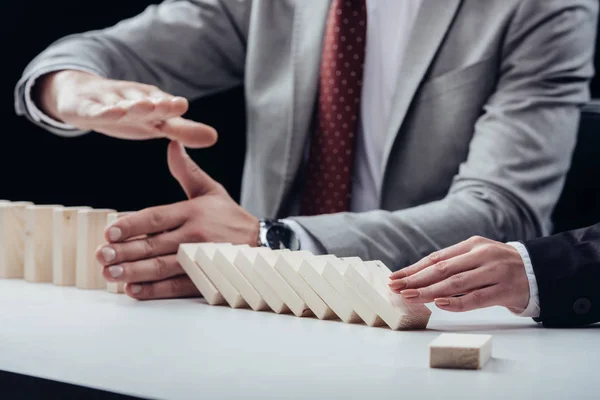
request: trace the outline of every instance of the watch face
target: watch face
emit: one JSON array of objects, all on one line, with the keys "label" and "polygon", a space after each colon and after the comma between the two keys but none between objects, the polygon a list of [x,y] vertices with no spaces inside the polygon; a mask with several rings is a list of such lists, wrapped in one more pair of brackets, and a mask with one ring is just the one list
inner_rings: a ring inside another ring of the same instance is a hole
[{"label": "watch face", "polygon": [[266,239],[268,246],[272,249],[284,249],[297,250],[299,246],[298,241],[292,230],[282,225],[272,225],[266,233]]}]

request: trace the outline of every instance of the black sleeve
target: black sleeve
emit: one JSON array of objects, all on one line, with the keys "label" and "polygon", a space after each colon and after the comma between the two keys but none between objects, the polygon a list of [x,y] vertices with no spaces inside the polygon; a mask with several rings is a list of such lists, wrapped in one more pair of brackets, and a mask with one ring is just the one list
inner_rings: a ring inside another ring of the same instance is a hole
[{"label": "black sleeve", "polygon": [[536,321],[542,322],[545,327],[571,327],[587,325],[600,321],[600,223],[591,226],[576,230],[561,233],[524,242],[531,259],[538,286],[541,312]]}]

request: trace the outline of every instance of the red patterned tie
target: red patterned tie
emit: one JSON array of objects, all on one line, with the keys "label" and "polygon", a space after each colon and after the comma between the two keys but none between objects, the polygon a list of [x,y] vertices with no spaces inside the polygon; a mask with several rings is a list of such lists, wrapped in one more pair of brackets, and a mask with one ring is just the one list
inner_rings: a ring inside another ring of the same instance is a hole
[{"label": "red patterned tie", "polygon": [[355,138],[360,106],[360,98],[362,86],[367,20],[365,0],[333,0],[327,21],[321,62],[318,107],[318,126],[312,138],[305,178],[305,186],[302,199],[301,210],[302,215],[312,215],[349,211],[353,167]]}]

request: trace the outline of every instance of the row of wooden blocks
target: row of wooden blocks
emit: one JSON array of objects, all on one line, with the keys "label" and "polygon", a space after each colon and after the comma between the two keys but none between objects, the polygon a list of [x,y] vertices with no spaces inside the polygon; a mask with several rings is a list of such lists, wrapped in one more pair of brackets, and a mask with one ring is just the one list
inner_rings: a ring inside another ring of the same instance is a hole
[{"label": "row of wooden blocks", "polygon": [[277,313],[290,313],[298,317],[311,316],[320,319],[338,319],[347,323],[363,323],[369,326],[386,326],[394,330],[423,329],[427,326],[431,312],[425,305],[411,305],[405,302],[401,295],[393,293],[387,284],[392,271],[380,261],[364,261],[357,257],[339,258],[333,255],[315,255],[308,251],[274,250],[227,243],[184,243],[179,246],[177,260],[192,280],[209,305],[227,305],[233,308],[248,308],[255,311],[271,311]]},{"label": "row of wooden blocks", "polygon": [[81,289],[96,290],[106,290],[113,293],[123,293],[123,285],[106,281],[102,275],[102,267],[95,257],[97,248],[106,243],[104,233],[105,227],[127,213],[109,209],[95,209],[87,206],[77,207],[66,207],[59,205],[40,205],[25,201],[15,202],[0,199],[0,279],[23,279],[28,282],[49,283],[62,286],[74,286]]}]

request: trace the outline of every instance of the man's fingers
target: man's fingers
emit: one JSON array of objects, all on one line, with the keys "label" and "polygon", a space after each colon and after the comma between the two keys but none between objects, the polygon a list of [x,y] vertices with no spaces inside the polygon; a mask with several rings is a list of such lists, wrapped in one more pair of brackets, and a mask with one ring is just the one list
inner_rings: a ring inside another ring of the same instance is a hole
[{"label": "man's fingers", "polygon": [[165,256],[161,256],[130,263],[122,263],[118,265],[111,265],[103,269],[103,275],[108,281],[133,283],[144,282],[158,281],[184,274],[186,274],[176,259],[176,254],[172,254]]},{"label": "man's fingers", "polygon": [[173,204],[147,208],[121,217],[105,229],[105,238],[110,243],[125,241],[135,237],[160,233],[177,228],[185,222],[187,217],[185,208],[181,202]]},{"label": "man's fingers", "polygon": [[473,247],[469,241],[463,241],[451,246],[434,252],[420,260],[416,263],[412,265],[397,271],[390,275],[390,279],[401,279],[412,275],[443,260],[445,260],[468,252]]},{"label": "man's fingers", "polygon": [[401,279],[394,279],[389,282],[389,286],[394,292],[398,293],[402,290],[409,289],[416,289],[429,286],[442,281],[455,274],[474,269],[482,264],[477,253],[468,252],[451,258],[444,259],[405,278]]},{"label": "man's fingers", "polygon": [[161,122],[156,125],[156,129],[162,133],[165,137],[175,141],[181,142],[185,146],[191,148],[204,148],[209,147],[215,144],[217,140],[217,133],[215,129],[207,125],[189,120],[180,117],[176,117]]},{"label": "man's fingers", "polygon": [[461,297],[444,297],[435,299],[436,306],[446,311],[459,312],[469,311],[503,304],[508,294],[507,290],[500,285],[493,285],[473,291]]},{"label": "man's fingers", "polygon": [[187,275],[180,275],[175,277],[152,283],[141,283],[127,284],[125,287],[126,294],[136,299],[142,300],[163,299],[172,298],[195,297],[199,296],[200,292]]},{"label": "man's fingers", "polygon": [[501,268],[478,268],[450,276],[444,280],[429,286],[417,289],[408,289],[401,291],[402,296],[408,301],[413,302],[426,303],[431,302],[437,298],[448,297],[467,293],[474,290],[494,284],[498,283],[501,279],[498,275],[502,273]]}]

